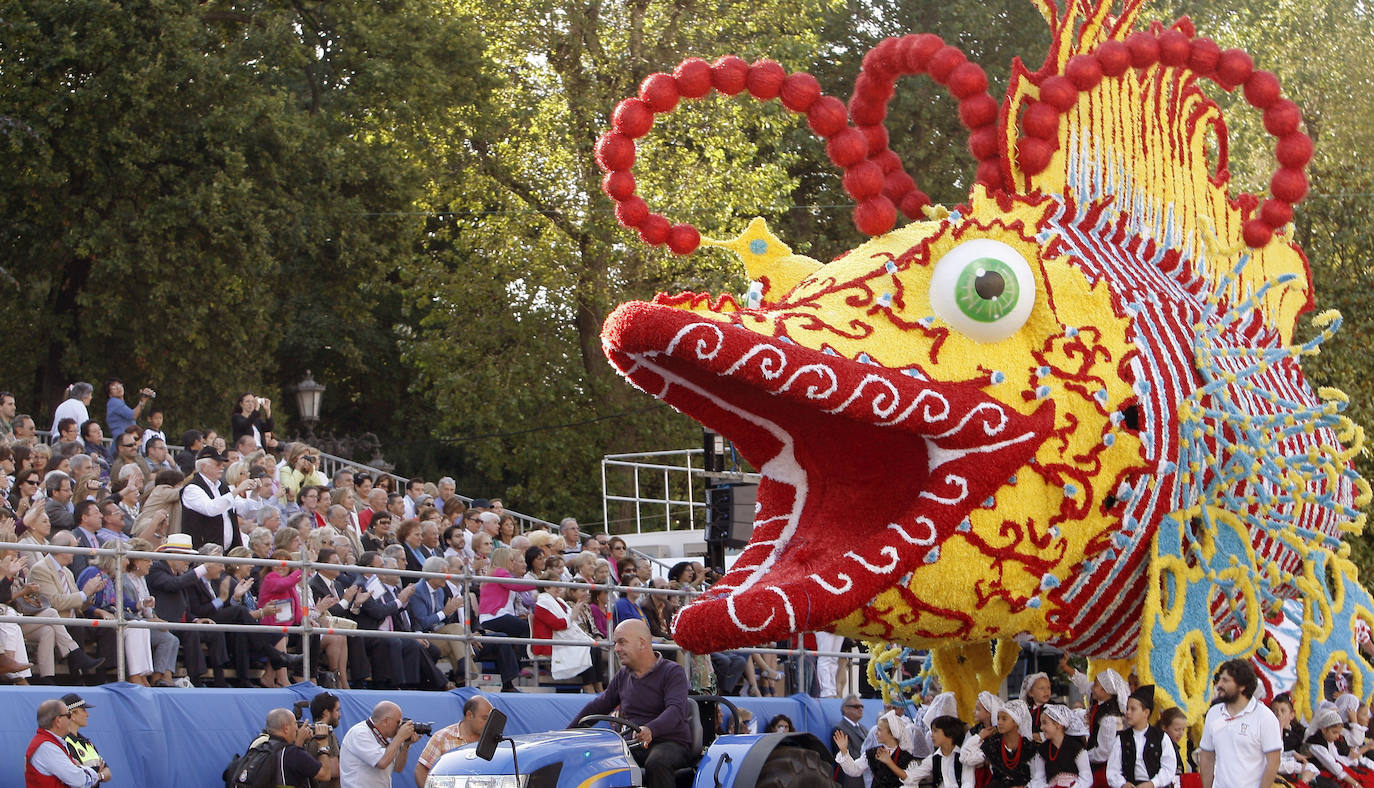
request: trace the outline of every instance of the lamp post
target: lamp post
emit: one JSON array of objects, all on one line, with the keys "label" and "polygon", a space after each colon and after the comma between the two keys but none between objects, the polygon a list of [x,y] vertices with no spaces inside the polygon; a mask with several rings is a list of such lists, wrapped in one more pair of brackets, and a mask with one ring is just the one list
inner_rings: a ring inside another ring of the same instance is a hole
[{"label": "lamp post", "polygon": [[303,380],[297,384],[295,394],[300,418],[304,426],[307,439],[313,439],[313,427],[318,422],[322,395],[326,387],[313,379],[311,372],[307,369]]}]

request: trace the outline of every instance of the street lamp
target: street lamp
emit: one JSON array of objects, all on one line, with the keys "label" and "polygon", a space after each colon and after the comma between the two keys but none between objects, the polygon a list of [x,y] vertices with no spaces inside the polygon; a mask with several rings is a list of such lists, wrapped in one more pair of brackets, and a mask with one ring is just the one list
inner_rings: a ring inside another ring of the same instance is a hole
[{"label": "street lamp", "polygon": [[307,369],[304,380],[296,385],[296,397],[300,418],[305,428],[307,438],[313,438],[313,426],[318,422],[322,395],[326,387],[313,379],[311,372]]}]

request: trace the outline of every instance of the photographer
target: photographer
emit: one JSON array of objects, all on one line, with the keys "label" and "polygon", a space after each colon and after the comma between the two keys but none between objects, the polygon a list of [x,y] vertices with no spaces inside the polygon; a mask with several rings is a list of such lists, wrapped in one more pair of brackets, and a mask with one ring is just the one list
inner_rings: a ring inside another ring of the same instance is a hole
[{"label": "photographer", "polygon": [[151,388],[140,389],[138,404],[131,409],[124,400],[125,390],[124,382],[116,377],[106,381],[107,400],[106,407],[106,424],[112,436],[117,438],[124,433],[127,428],[135,425],[146,403],[157,396]]},{"label": "photographer", "polygon": [[351,727],[342,741],[339,762],[342,788],[388,788],[392,785],[389,771],[400,773],[404,771],[410,746],[420,738],[412,721],[403,719],[400,707],[391,701],[382,701],[375,706],[369,718]]},{"label": "photographer", "polygon": [[318,788],[340,788],[340,783],[338,766],[339,745],[335,732],[341,719],[341,705],[339,697],[329,692],[319,692],[309,703],[310,712],[316,727],[314,734],[303,746],[306,752],[313,757],[323,762],[324,758],[331,758],[332,774],[326,778],[316,777],[314,785]]},{"label": "photographer", "polygon": [[272,761],[272,780],[269,784],[276,786],[292,786],[296,788],[311,788],[313,781],[329,779],[337,774],[335,757],[329,752],[319,751],[319,760],[309,754],[302,746],[322,733],[328,733],[328,726],[322,723],[300,723],[289,709],[277,708],[268,713],[264,730],[272,739],[279,740],[274,748],[279,747]]}]

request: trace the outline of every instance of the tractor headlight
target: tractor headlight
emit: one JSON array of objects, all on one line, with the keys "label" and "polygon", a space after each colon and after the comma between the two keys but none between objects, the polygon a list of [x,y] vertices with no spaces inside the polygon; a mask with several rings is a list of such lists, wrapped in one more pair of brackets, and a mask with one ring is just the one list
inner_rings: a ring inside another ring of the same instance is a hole
[{"label": "tractor headlight", "polygon": [[518,778],[513,775],[460,775],[456,776],[438,775],[431,775],[426,779],[425,788],[525,788],[528,779],[525,774]]}]

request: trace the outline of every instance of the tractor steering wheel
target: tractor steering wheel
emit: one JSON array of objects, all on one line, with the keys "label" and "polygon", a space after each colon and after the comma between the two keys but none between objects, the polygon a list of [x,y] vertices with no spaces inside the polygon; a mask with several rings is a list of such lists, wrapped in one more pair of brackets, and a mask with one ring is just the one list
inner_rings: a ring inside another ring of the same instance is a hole
[{"label": "tractor steering wheel", "polygon": [[[615,715],[593,714],[581,717],[573,724],[573,728],[585,728],[596,722],[608,722],[621,728],[620,735],[627,740],[628,747],[642,746],[641,742],[632,736],[640,731],[642,726],[627,719]],[[627,730],[630,735],[626,735]]]}]

